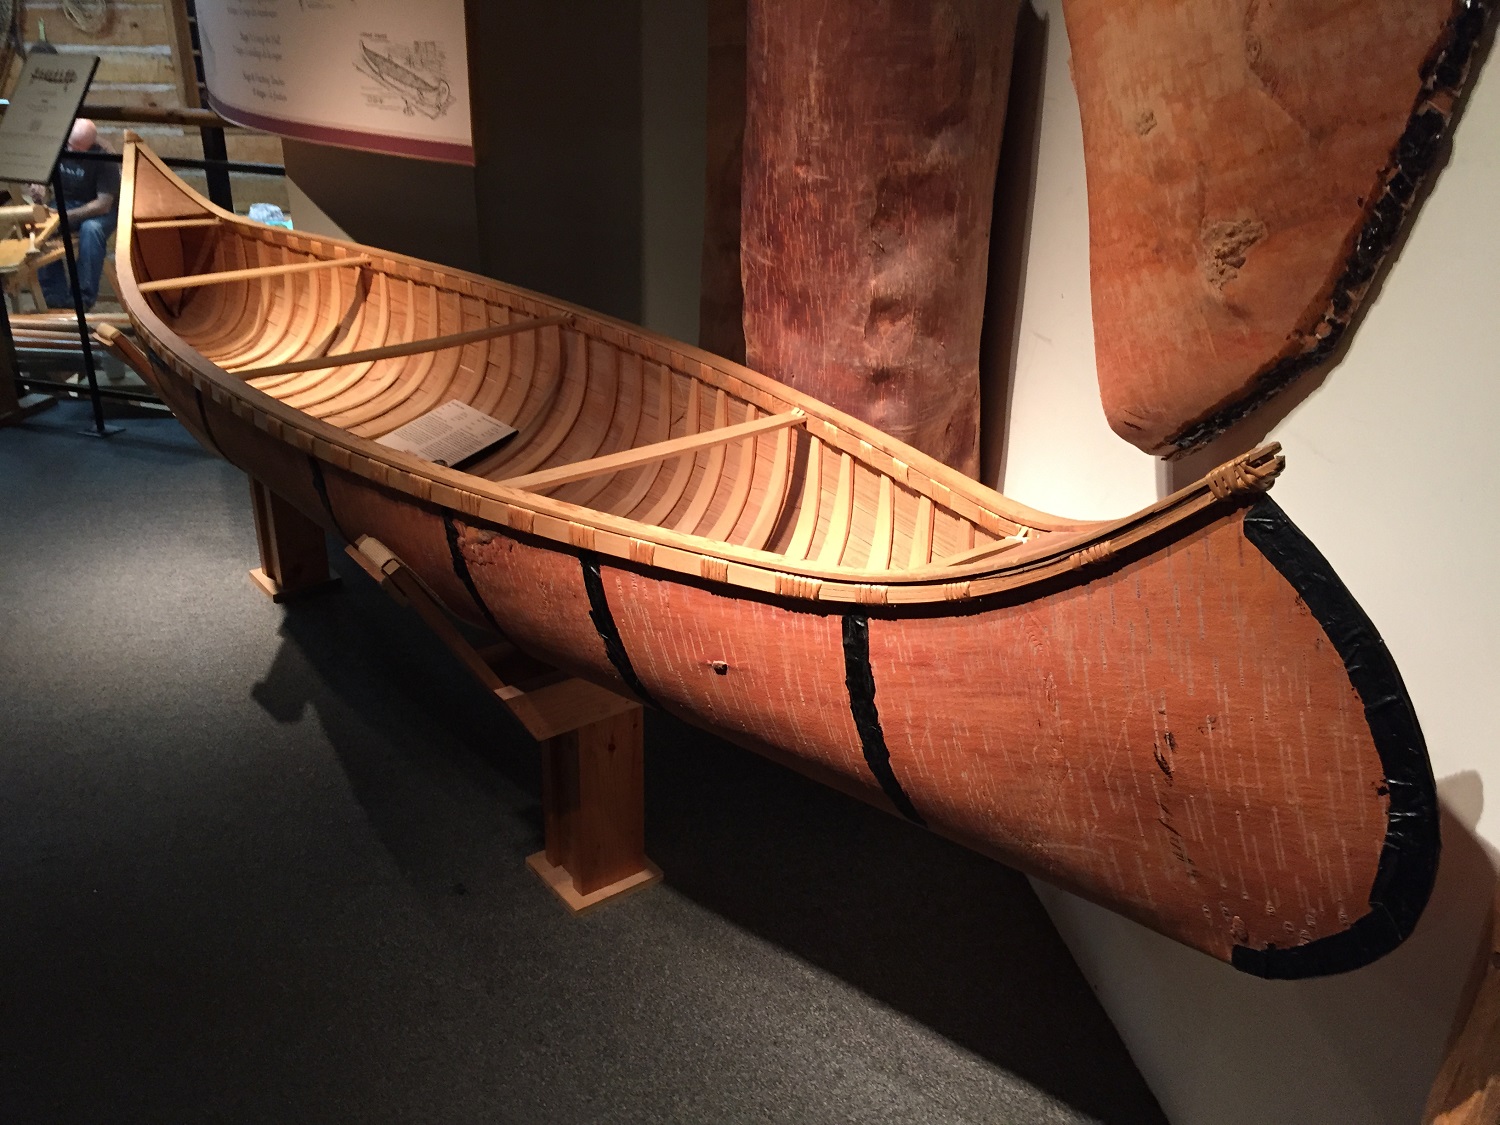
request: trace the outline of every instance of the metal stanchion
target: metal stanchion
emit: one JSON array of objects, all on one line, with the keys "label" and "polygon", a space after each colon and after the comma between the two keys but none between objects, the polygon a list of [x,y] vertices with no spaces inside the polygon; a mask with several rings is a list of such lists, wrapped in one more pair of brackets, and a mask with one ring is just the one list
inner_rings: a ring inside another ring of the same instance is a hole
[{"label": "metal stanchion", "polygon": [[100,437],[106,437],[122,431],[124,427],[105,425],[103,403],[98,384],[85,308],[78,278],[76,260],[71,239],[72,235],[60,171],[54,166],[52,188],[59,218],[59,228],[64,250],[66,270],[78,324],[86,377],[89,385],[94,417],[93,429],[82,431]]}]

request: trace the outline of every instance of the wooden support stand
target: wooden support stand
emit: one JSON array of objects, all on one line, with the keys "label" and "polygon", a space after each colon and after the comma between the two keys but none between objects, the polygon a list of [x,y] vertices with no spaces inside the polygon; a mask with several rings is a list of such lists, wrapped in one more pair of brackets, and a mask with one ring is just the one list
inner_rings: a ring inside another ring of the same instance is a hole
[{"label": "wooden support stand", "polygon": [[256,479],[250,478],[252,502],[261,566],[248,572],[252,582],[276,603],[330,588],[339,581],[328,569],[325,537],[323,529]]},{"label": "wooden support stand", "polygon": [[589,682],[567,676],[504,645],[481,651],[471,644],[417,577],[378,541],[364,536],[346,552],[399,603],[411,607],[470,671],[511,710],[543,749],[544,849],[528,857],[527,864],[574,914],[658,882],[662,874],[644,854],[643,715],[641,705]]},{"label": "wooden support stand", "polygon": [[1479,978],[1469,1013],[1457,1032],[1433,1086],[1422,1119],[1422,1125],[1493,1125],[1500,1120],[1500,885],[1497,886],[1490,919],[1489,941],[1485,944]]},{"label": "wooden support stand", "polygon": [[528,857],[527,865],[577,914],[602,902],[653,884],[662,874],[644,855],[642,708],[634,703],[629,710],[549,739],[543,745],[543,790],[545,849]]}]

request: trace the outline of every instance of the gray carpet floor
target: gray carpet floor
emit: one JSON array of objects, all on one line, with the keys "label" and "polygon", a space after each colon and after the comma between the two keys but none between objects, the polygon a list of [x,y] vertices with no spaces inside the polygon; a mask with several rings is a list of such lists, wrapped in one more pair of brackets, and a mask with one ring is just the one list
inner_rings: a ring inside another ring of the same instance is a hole
[{"label": "gray carpet floor", "polygon": [[89,412],[71,402],[0,433],[0,1122],[769,1122],[1160,1123],[1164,1118],[1025,881],[1008,870],[654,713],[647,717],[648,852],[666,872],[665,884],[575,920],[522,864],[541,843],[537,748],[416,622],[338,555],[339,591],[281,608],[250,587],[255,550],[244,477],[198,448],[171,419],[132,418],[108,441],[80,435]]}]

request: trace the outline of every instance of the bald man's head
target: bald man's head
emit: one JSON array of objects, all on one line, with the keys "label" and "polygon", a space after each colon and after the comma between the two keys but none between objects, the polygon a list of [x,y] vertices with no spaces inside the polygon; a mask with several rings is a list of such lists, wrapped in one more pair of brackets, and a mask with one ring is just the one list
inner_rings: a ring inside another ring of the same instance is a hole
[{"label": "bald man's head", "polygon": [[80,118],[74,121],[68,139],[67,146],[70,150],[82,152],[87,151],[95,144],[97,137],[97,128],[92,120]]}]

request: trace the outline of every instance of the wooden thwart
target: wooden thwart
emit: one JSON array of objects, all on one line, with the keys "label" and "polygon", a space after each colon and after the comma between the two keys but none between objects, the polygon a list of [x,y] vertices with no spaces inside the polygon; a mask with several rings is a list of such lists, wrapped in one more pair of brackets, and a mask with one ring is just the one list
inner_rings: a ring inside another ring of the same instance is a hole
[{"label": "wooden thwart", "polygon": [[620,471],[667,458],[802,424],[806,417],[801,411],[796,410],[730,426],[727,426],[597,457],[499,481],[509,487],[536,489],[555,486],[609,472]]},{"label": "wooden thwart", "polygon": [[246,379],[257,378],[349,365],[432,352],[466,345],[516,333],[571,323],[574,318],[570,315],[531,319],[441,336],[337,354],[313,357],[257,368],[238,369],[235,374]]},{"label": "wooden thwart", "polygon": [[371,264],[372,258],[363,256],[310,261],[189,275],[178,277],[140,282],[138,286],[139,292],[148,292],[188,288],[275,276],[302,273],[347,266],[356,267]]},{"label": "wooden thwart", "polygon": [[220,219],[209,217],[200,217],[196,218],[187,218],[152,220],[143,220],[135,223],[135,229],[167,229],[201,227],[217,227],[222,223]]}]

